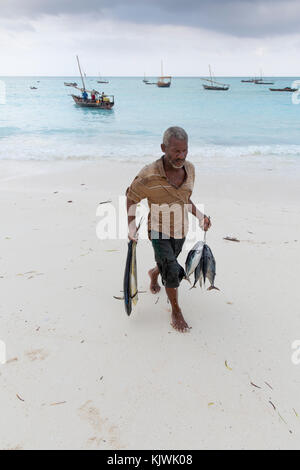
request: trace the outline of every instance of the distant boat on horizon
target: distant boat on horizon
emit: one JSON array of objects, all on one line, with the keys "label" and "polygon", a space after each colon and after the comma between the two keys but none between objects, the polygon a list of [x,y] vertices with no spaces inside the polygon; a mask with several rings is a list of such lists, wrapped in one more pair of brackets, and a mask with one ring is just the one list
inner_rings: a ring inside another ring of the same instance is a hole
[{"label": "distant boat on horizon", "polygon": [[260,79],[256,79],[254,82],[254,84],[259,85],[274,85],[274,82],[272,82],[264,81],[263,77],[263,73],[261,69],[261,77]]},{"label": "distant boat on horizon", "polygon": [[64,85],[68,87],[76,87],[78,84],[75,82],[64,82]]},{"label": "distant boat on horizon", "polygon": [[296,88],[286,87],[285,88],[281,88],[277,89],[273,88],[268,89],[273,92],[291,92],[293,93],[298,91],[300,89]]},{"label": "distant boat on horizon", "polygon": [[241,80],[241,83],[253,83],[256,81],[254,80],[258,80],[256,78],[252,78],[251,80],[250,78],[246,80],[245,79]]},{"label": "distant boat on horizon", "polygon": [[205,78],[201,78],[201,80],[205,81],[210,83],[210,85],[203,84],[203,88],[206,90],[217,91],[227,91],[230,89],[230,85],[223,84],[216,81],[214,79],[212,72],[211,66],[209,64],[209,67],[210,79]]},{"label": "distant boat on horizon", "polygon": [[107,84],[110,82],[108,81],[103,79],[101,76],[100,71],[99,74],[99,80],[97,80],[97,83],[102,84]]},{"label": "distant boat on horizon", "polygon": [[157,85],[160,88],[169,88],[171,85],[172,77],[170,76],[164,76],[163,69],[163,61],[161,61],[161,76],[158,78]]}]

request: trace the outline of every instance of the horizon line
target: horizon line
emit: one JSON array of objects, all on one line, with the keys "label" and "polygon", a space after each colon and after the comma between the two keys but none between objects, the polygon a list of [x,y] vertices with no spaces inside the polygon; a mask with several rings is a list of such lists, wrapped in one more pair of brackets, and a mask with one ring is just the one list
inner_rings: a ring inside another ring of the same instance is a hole
[{"label": "horizon line", "polygon": [[[51,78],[81,78],[77,75],[41,75],[37,74],[31,75],[30,74],[20,75],[4,74],[6,75],[0,75],[0,78]],[[253,78],[259,76],[257,75],[245,74],[247,75],[213,75],[217,78],[249,78],[249,77]],[[101,78],[139,78],[143,79],[145,75],[106,75]],[[171,78],[197,78],[206,77],[210,75],[171,75]],[[264,79],[269,77],[273,78],[291,78],[300,77],[300,75],[288,75],[264,75]],[[99,78],[99,75],[89,75],[84,78]],[[147,75],[147,77],[152,78],[159,78],[159,75]]]}]

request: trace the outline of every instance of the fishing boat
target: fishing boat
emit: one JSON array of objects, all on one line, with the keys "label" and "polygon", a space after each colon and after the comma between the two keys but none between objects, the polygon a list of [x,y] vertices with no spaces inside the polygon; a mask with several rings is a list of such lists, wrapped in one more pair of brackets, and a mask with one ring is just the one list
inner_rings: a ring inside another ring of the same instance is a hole
[{"label": "fishing boat", "polygon": [[29,88],[32,90],[37,90],[39,88],[32,86]]},{"label": "fishing boat", "polygon": [[211,66],[209,66],[210,78],[211,79],[204,78],[200,79],[207,82],[211,85],[203,84],[203,86],[205,90],[218,91],[227,91],[230,89],[230,85],[223,84],[218,82],[213,79],[214,78],[212,73]]},{"label": "fishing boat", "polygon": [[172,78],[171,76],[164,76],[163,69],[163,62],[161,62],[161,76],[158,78],[157,85],[160,88],[168,88],[171,86],[171,82]]},{"label": "fishing boat", "polygon": [[250,79],[250,78],[247,80],[241,80],[241,83],[254,83],[256,79],[257,78]]},{"label": "fishing boat", "polygon": [[274,82],[267,82],[260,79],[256,80],[253,82],[257,85],[274,85]]},{"label": "fishing boat", "polygon": [[104,80],[101,76],[99,72],[99,80],[97,80],[97,83],[102,84],[107,84],[110,82],[106,80]]},{"label": "fishing boat", "polygon": [[[79,58],[80,57],[76,56],[79,70],[82,82],[82,88],[75,86],[73,87],[81,92],[81,96],[75,95],[73,94],[71,95],[76,105],[80,107],[87,108],[110,110],[112,109],[115,103],[113,95],[109,96],[99,92],[95,90],[90,91],[86,89],[85,83],[80,64]],[[88,99],[88,93],[95,96],[95,99]],[[86,97],[82,96],[86,93]]]},{"label": "fishing boat", "polygon": [[274,85],[274,82],[272,82],[264,81],[263,76],[262,70],[261,72],[261,78],[254,80],[254,84],[259,85]]},{"label": "fishing boat", "polygon": [[293,93],[298,91],[298,89],[296,88],[286,87],[284,88],[280,88],[282,89],[278,88],[280,89],[270,88],[269,90],[273,92],[291,92]]},{"label": "fishing boat", "polygon": [[144,75],[143,83],[148,84],[149,82],[146,78],[145,72]]},{"label": "fishing boat", "polygon": [[[95,100],[89,99],[85,99],[82,97],[75,95],[71,95],[73,99],[77,106],[85,108],[94,108],[98,109],[111,110],[113,107],[115,103],[114,102],[114,96],[102,95],[98,92],[96,92],[96,98]],[[84,91],[82,90],[84,89],[76,88],[79,90]],[[89,90],[84,90],[85,91],[89,92],[87,91]]]},{"label": "fishing boat", "polygon": [[76,87],[78,84],[75,82],[64,82],[64,85],[67,87]]}]

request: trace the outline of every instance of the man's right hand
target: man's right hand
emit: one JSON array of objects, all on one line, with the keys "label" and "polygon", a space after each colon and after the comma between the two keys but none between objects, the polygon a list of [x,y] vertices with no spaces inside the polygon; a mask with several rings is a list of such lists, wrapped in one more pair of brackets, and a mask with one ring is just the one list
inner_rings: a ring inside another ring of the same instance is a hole
[{"label": "man's right hand", "polygon": [[129,240],[137,243],[138,242],[138,238],[137,227],[135,226],[130,226],[129,229],[128,236]]}]

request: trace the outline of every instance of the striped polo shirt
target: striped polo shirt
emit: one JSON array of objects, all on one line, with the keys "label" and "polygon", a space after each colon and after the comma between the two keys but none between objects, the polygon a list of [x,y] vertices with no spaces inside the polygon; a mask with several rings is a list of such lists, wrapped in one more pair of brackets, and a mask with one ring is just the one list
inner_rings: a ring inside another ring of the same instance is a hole
[{"label": "striped polo shirt", "polygon": [[127,197],[134,202],[139,203],[142,199],[147,199],[150,210],[148,220],[148,230],[150,235],[151,230],[162,234],[167,238],[172,237],[178,239],[186,237],[188,230],[188,204],[193,191],[195,179],[195,169],[193,164],[187,161],[185,162],[184,167],[186,174],[185,180],[181,186],[177,187],[168,180],[164,167],[163,160],[163,156],[160,159],[151,164],[144,167],[136,177],[126,192]]}]

